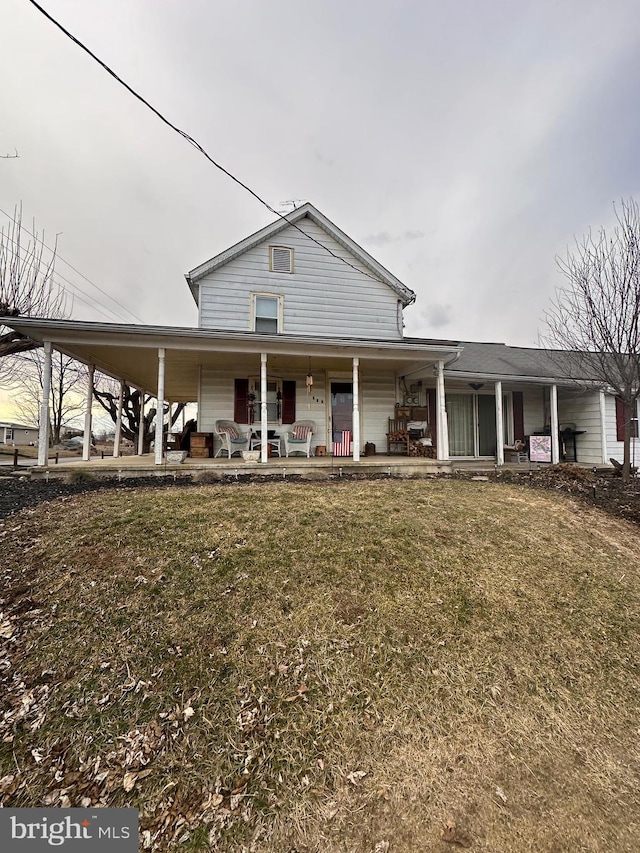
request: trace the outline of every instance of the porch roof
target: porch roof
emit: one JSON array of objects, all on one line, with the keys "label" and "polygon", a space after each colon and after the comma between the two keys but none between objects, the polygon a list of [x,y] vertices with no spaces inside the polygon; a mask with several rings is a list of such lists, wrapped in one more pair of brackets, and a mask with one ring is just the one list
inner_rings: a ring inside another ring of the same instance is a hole
[{"label": "porch roof", "polygon": [[152,393],[157,391],[158,347],[166,350],[165,396],[175,402],[189,402],[197,399],[200,364],[229,368],[238,366],[238,356],[255,357],[258,370],[260,352],[267,352],[270,371],[285,366],[306,372],[309,358],[320,359],[336,370],[350,369],[352,357],[359,357],[363,363],[384,363],[385,367],[402,372],[443,359],[451,359],[459,354],[461,348],[454,342],[407,338],[403,340],[358,339],[339,337],[315,337],[280,334],[276,335],[157,326],[116,324],[16,317],[3,319],[5,324],[26,336],[41,342],[50,341],[55,348],[87,364],[94,364],[99,371]]},{"label": "porch roof", "polygon": [[446,375],[453,378],[509,379],[515,381],[534,381],[546,384],[569,383],[579,380],[587,382],[597,381],[597,377],[589,369],[588,360],[590,354],[537,348],[512,347],[502,343],[460,342],[462,350],[461,357],[446,368]]}]

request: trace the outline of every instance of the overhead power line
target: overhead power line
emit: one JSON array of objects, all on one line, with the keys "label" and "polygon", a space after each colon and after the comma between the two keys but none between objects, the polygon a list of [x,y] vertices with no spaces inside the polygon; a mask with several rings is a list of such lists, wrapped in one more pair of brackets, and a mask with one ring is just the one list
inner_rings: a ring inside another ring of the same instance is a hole
[{"label": "overhead power line", "polygon": [[[39,242],[55,256],[56,260],[60,260],[97,290],[141,323],[145,322],[133,312],[92,281],[69,262],[60,255],[57,249],[53,249],[45,243],[43,239],[29,230],[20,222],[20,228],[28,234],[35,240]],[[56,271],[55,275],[65,281],[85,295],[90,299],[92,298],[88,293],[77,285],[67,279],[60,273]],[[0,208],[0,212],[16,224],[18,224],[16,218]],[[99,304],[102,305],[115,316],[125,319],[116,312],[109,308],[98,300],[94,300]]]},{"label": "overhead power line", "polygon": [[377,279],[352,264],[344,258],[336,254],[327,246],[299,227],[296,223],[292,222],[284,215],[280,213],[245,183],[216,161],[194,138],[167,119],[162,113],[127,83],[91,50],[60,23],[35,0],[28,0],[37,9],[66,36],[84,51],[121,85],[172,130],[182,137],[206,158],[210,163],[251,195],[262,205],[273,214],[284,221],[336,259],[357,272],[365,275],[373,280]]},{"label": "overhead power line", "polygon": [[[114,311],[103,303],[87,294],[84,290],[55,270],[51,275],[51,279],[54,284],[70,295],[72,299],[77,299],[96,311],[109,320],[114,317],[124,320],[122,316]],[[21,252],[28,257],[28,249],[22,246],[13,238],[8,234],[3,234],[4,239],[8,240],[16,246],[19,252]],[[79,291],[78,293],[70,293],[67,287],[61,283],[60,278],[73,288]],[[98,306],[99,304],[109,312],[108,314],[101,310]],[[88,298],[84,299],[79,293],[84,294]]]}]

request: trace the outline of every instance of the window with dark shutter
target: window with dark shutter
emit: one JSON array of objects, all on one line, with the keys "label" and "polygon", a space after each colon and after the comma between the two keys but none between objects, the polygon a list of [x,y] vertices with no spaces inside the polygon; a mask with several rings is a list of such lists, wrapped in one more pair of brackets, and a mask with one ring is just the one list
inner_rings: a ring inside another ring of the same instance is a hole
[{"label": "window with dark shutter", "polygon": [[512,393],[513,415],[514,435],[513,433],[514,441],[525,441],[524,419],[523,392],[514,391]]},{"label": "window with dark shutter", "polygon": [[249,422],[248,417],[249,413],[248,408],[248,390],[249,382],[247,378],[234,379],[234,421],[239,424],[246,424]]},{"label": "window with dark shutter", "polygon": [[[620,397],[615,397],[616,413],[616,439],[620,442],[624,441],[625,422],[630,419],[630,435],[633,439],[638,437],[638,422],[637,417],[631,417],[631,413]],[[636,401],[635,408],[637,411],[637,403]]]},{"label": "window with dark shutter", "polygon": [[615,398],[616,418],[616,439],[620,442],[624,441],[624,423],[625,425],[624,406],[623,401],[618,397]]},{"label": "window with dark shutter", "polygon": [[296,418],[296,384],[295,380],[284,380],[282,384],[282,424],[291,424],[295,422]]}]

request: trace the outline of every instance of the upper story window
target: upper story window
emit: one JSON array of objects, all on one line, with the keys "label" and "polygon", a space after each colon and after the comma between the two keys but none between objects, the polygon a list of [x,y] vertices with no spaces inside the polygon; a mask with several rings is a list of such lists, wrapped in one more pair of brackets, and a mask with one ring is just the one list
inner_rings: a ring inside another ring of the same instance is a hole
[{"label": "upper story window", "polygon": [[253,294],[253,331],[263,333],[271,333],[278,334],[282,329],[282,297],[278,295],[264,294]]},{"label": "upper story window", "polygon": [[286,273],[294,273],[294,250],[291,248],[276,246],[269,246],[269,268],[271,272]]}]

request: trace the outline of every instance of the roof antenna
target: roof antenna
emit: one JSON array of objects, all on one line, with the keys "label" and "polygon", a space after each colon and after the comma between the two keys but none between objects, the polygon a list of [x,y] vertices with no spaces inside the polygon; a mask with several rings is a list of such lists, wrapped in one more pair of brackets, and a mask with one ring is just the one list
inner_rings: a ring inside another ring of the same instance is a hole
[{"label": "roof antenna", "polygon": [[291,199],[280,202],[277,209],[278,214],[282,216],[291,213],[295,210],[302,204],[306,203],[307,199]]}]

